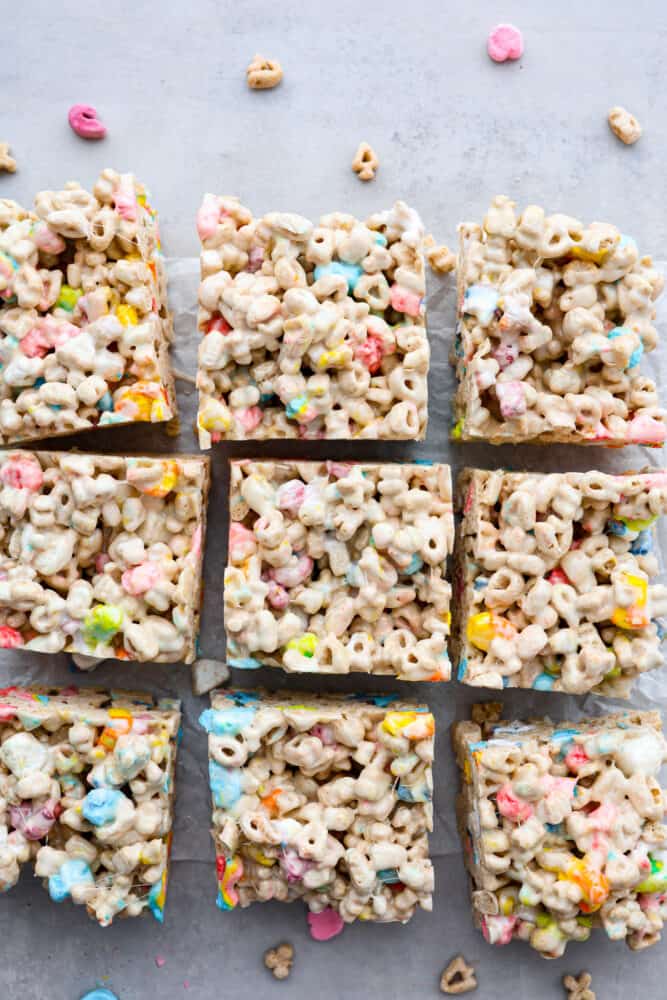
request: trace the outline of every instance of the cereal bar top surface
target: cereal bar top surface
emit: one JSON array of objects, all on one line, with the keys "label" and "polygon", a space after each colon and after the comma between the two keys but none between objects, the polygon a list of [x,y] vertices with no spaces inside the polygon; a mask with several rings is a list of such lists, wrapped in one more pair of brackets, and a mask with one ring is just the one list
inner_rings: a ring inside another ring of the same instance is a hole
[{"label": "cereal bar top surface", "polygon": [[145,188],[130,174],[119,174],[107,168],[89,193],[74,181],[60,191],[42,191],[36,196],[34,211],[25,210],[14,201],[0,199],[0,445],[101,426],[139,421],[163,421],[175,416],[175,399],[168,357],[171,323],[166,308],[166,281],[155,212],[149,205]]},{"label": "cereal bar top surface", "polygon": [[450,467],[436,464],[379,464],[233,461],[230,492],[230,535],[224,594],[228,660],[233,667],[253,669],[262,665],[278,666],[288,671],[319,673],[363,672],[394,675],[406,680],[449,680],[451,670],[445,642],[450,630],[450,585],[446,578],[446,561],[454,540]]},{"label": "cereal bar top surface", "polygon": [[555,474],[537,474],[464,470],[459,483],[460,503],[464,516],[457,554],[456,583],[459,596],[455,633],[459,656],[459,680],[483,687],[527,687],[580,694],[593,690],[610,695],[628,697],[633,677],[663,665],[661,645],[666,630],[662,617],[667,614],[667,586],[652,582],[659,570],[653,535],[655,522],[667,509],[667,473],[663,470],[636,474],[610,475],[598,472]]},{"label": "cereal bar top surface", "polygon": [[85,904],[92,918],[107,927],[117,915],[136,916],[148,909],[161,922],[165,900],[177,739],[180,727],[180,703],[164,699],[156,705],[151,695],[132,692],[107,692],[91,689],[11,688],[0,691],[0,892],[10,889],[18,881],[21,865],[33,859],[36,874],[44,880],[52,900]]},{"label": "cereal bar top surface", "polygon": [[642,354],[656,349],[658,334],[654,327],[655,301],[664,286],[663,276],[654,268],[650,257],[641,257],[634,241],[609,224],[594,222],[588,226],[562,213],[546,216],[542,208],[530,205],[517,217],[514,202],[503,196],[495,198],[482,225],[462,224],[459,278],[459,325],[453,357],[459,378],[454,436],[494,442],[531,440],[610,445],[637,443],[660,447],[667,436],[667,411],[660,407],[655,383],[639,371]]},{"label": "cereal bar top surface", "polygon": [[205,510],[210,464],[204,457],[124,457],[52,452],[0,451],[0,646],[52,653],[66,650],[102,659],[109,657],[167,662],[193,659],[198,623]]},{"label": "cereal bar top surface", "polygon": [[417,906],[430,910],[434,871],[428,857],[428,833],[432,828],[432,775],[434,719],[428,708],[387,695],[320,696],[307,693],[232,692],[214,692],[211,706],[199,720],[209,734],[210,774],[220,907],[224,911],[256,901],[302,899],[314,913],[333,908],[346,923],[359,919],[407,921]]},{"label": "cereal bar top surface", "polygon": [[429,349],[424,317],[423,225],[416,212],[401,202],[363,222],[348,214],[334,213],[322,217],[317,225],[300,216],[276,211],[256,219],[236,198],[206,195],[196,218],[202,245],[198,324],[203,337],[199,351],[199,436],[202,449],[222,439],[323,438],[422,439],[426,432]]},{"label": "cereal bar top surface", "polygon": [[465,857],[473,882],[473,909],[488,942],[503,945],[518,937],[546,956],[552,958],[562,955],[569,940],[586,941],[594,927],[602,927],[613,941],[625,939],[632,949],[642,949],[658,941],[667,909],[667,830],[663,824],[665,800],[657,778],[667,753],[659,712],[625,712],[606,717],[554,724],[544,721],[521,723],[457,724],[453,738],[464,780],[459,813],[465,845]]}]

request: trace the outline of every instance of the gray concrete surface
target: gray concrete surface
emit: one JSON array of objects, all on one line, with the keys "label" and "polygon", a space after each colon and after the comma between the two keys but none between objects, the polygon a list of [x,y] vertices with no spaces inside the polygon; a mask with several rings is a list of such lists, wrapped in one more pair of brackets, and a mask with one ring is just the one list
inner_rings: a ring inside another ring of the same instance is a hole
[{"label": "gray concrete surface", "polygon": [[[9,30],[0,64],[2,103],[0,140],[10,142],[20,170],[0,179],[0,195],[29,203],[35,191],[59,186],[72,177],[89,184],[104,165],[133,170],[150,186],[161,217],[165,254],[187,258],[198,251],[193,217],[204,190],[237,194],[254,210],[291,209],[313,217],[336,208],[364,216],[400,197],[414,204],[435,236],[452,243],[458,220],[479,218],[492,194],[500,192],[583,217],[614,221],[648,252],[666,256],[667,218],[662,208],[666,149],[664,51],[667,38],[667,9],[655,0],[560,3],[423,0],[340,0],[336,3],[198,0],[187,3],[26,1],[19,10],[0,0],[0,13]],[[586,945],[571,945],[564,959],[548,964],[520,944],[493,950],[472,927],[453,821],[454,777],[446,727],[476,696],[458,685],[423,685],[418,693],[434,705],[438,722],[435,831],[436,893],[433,914],[420,913],[408,926],[355,925],[326,945],[309,939],[303,908],[266,904],[224,916],[216,909],[203,738],[194,725],[203,703],[189,696],[187,671],[177,668],[103,666],[86,683],[167,689],[185,697],[186,732],[179,764],[178,812],[165,924],[122,920],[103,932],[77,906],[52,904],[29,871],[16,889],[0,898],[0,1000],[76,1000],[99,981],[125,1000],[209,1000],[250,995],[341,1000],[437,997],[440,969],[460,950],[478,967],[478,1000],[558,998],[562,973],[590,969],[599,1000],[620,1000],[632,991],[652,1000],[663,996],[667,969],[665,946],[637,955],[600,935]],[[451,282],[429,281],[429,312],[434,351],[430,432],[423,446],[391,446],[382,455],[538,468],[635,466],[660,457],[563,449],[452,449],[444,440],[453,381],[445,360],[452,317]],[[226,455],[239,447],[215,452],[211,528],[207,548],[203,653],[220,654],[221,616],[219,584],[225,549],[224,496]],[[88,450],[188,450],[193,441],[187,422],[178,442],[144,428],[111,430],[76,442]],[[170,267],[177,319],[179,367],[193,369],[192,268]],[[19,679],[72,682],[65,658],[29,658],[6,654],[0,660],[0,685]],[[515,22],[524,31],[526,53],[519,63],[496,66],[485,55],[486,33],[500,20]],[[244,68],[257,50],[282,61],[286,78],[276,91],[254,94],[245,87]],[[102,143],[85,143],[68,130],[67,109],[78,102],[95,104],[110,133]],[[606,110],[617,102],[629,107],[644,125],[645,135],[635,148],[623,147],[607,130]],[[294,942],[297,957],[288,982],[276,983],[262,967],[262,952],[284,938]],[[567,698],[512,692],[511,712],[547,711],[558,718],[569,710]],[[376,182],[362,186],[349,167],[361,139],[371,142],[382,161]],[[276,670],[260,679],[273,687],[373,688],[367,679],[285,681]],[[372,441],[363,446],[315,444],[312,457],[373,457]],[[644,699],[665,700],[665,681],[654,677],[641,692]],[[179,401],[188,415],[194,403],[189,386],[179,384]],[[259,679],[235,676],[237,684]]]}]

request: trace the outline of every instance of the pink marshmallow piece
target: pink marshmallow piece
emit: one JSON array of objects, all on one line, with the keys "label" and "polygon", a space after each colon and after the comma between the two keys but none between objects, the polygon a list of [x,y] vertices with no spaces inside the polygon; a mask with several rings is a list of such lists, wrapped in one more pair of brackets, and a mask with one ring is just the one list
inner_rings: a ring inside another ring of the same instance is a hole
[{"label": "pink marshmallow piece", "polygon": [[344,922],[339,913],[331,908],[327,908],[318,913],[308,913],[308,920],[311,937],[317,941],[326,941],[336,936],[342,932],[344,928]]},{"label": "pink marshmallow piece", "polygon": [[68,115],[68,119],[70,126],[75,133],[82,138],[87,139],[101,139],[106,136],[107,130],[103,123],[98,119],[96,109],[91,106],[80,104],[75,104],[69,110]]},{"label": "pink marshmallow piece", "polygon": [[158,968],[162,968],[166,963],[166,958],[161,955],[157,955],[156,957],[155,955],[155,963]]},{"label": "pink marshmallow piece", "polygon": [[517,60],[522,56],[524,49],[522,32],[512,24],[498,24],[490,33],[487,40],[487,51],[491,59],[496,62],[503,62],[509,60]]}]

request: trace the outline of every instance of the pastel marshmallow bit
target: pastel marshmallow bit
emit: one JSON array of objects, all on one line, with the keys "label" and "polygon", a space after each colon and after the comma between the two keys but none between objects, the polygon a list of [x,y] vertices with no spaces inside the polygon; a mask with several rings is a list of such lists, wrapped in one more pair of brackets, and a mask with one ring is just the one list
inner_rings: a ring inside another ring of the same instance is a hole
[{"label": "pastel marshmallow bit", "polygon": [[522,32],[512,24],[498,24],[490,33],[487,40],[487,51],[491,59],[497,62],[503,62],[509,60],[517,60],[522,56],[524,49]]},{"label": "pastel marshmallow bit", "polygon": [[343,932],[344,926],[344,922],[339,913],[332,909],[328,908],[319,912],[310,912],[308,915],[308,922],[311,937],[317,941],[327,941]]},{"label": "pastel marshmallow bit", "polygon": [[87,139],[100,139],[105,137],[107,133],[107,128],[99,119],[96,109],[91,106],[82,104],[72,105],[67,115],[70,126],[75,133],[82,138]]}]

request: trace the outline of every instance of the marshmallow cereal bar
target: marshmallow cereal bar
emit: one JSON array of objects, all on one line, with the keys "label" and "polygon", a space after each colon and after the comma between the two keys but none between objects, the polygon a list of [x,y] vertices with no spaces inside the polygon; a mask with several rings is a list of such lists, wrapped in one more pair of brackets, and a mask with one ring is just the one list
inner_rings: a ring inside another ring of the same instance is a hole
[{"label": "marshmallow cereal bar", "polygon": [[565,215],[545,216],[543,209],[530,205],[517,218],[514,203],[502,195],[494,199],[482,226],[464,223],[460,228],[459,283],[459,325],[452,356],[459,382],[455,405],[453,437],[494,443],[530,441],[619,446],[632,443],[661,446],[667,435],[667,411],[660,407],[654,380],[640,373],[641,355],[656,348],[655,302],[665,282],[648,257],[640,257],[635,242],[611,225],[595,222],[587,226]]},{"label": "marshmallow cereal bar", "polygon": [[418,464],[373,464],[235,461],[231,467],[229,548],[224,591],[228,662],[232,667],[252,669],[268,664],[291,672],[391,674],[405,680],[449,681],[450,671],[446,642],[450,629],[450,585],[446,578],[446,559],[452,549],[454,530],[449,466],[426,462]]},{"label": "marshmallow cereal bar", "polygon": [[667,614],[667,587],[652,581],[659,571],[652,530],[659,516],[667,511],[667,471],[661,470],[637,474],[612,475],[596,472],[547,475],[466,469],[458,481],[458,504],[464,515],[455,558],[456,616],[454,642],[460,680],[468,684],[491,688],[517,687],[582,694],[593,690],[610,696],[627,697],[636,675],[663,666],[660,645],[666,630],[659,617]]},{"label": "marshmallow cereal bar", "polygon": [[199,618],[203,540],[210,464],[206,458],[183,455],[167,457],[124,457],[52,452],[0,451],[0,647],[51,653],[67,651],[90,657],[166,662],[194,660]]},{"label": "marshmallow cereal bar", "polygon": [[335,213],[322,217],[317,225],[296,214],[274,212],[257,219],[234,198],[207,194],[197,215],[197,226],[202,245],[198,324],[202,335],[199,353],[199,438],[202,449],[222,439],[324,438],[333,439],[422,439],[426,432],[429,349],[424,316],[423,227],[417,213],[401,202],[361,223],[351,215]]},{"label": "marshmallow cereal bar", "polygon": [[310,910],[311,934],[320,940],[357,919],[407,922],[418,906],[430,911],[434,877],[428,853],[428,833],[432,828],[432,763],[434,751],[434,717],[426,707],[396,700],[397,696],[324,696],[302,693],[217,692],[212,695],[212,705],[199,719],[209,736],[209,767],[213,806],[213,835],[217,859],[218,905],[223,911],[273,899],[289,902],[302,898]]},{"label": "marshmallow cereal bar", "polygon": [[70,688],[62,690],[9,688],[0,692],[0,892],[11,889],[18,881],[21,865],[32,860],[36,875],[43,879],[52,900],[86,905],[89,914],[103,926],[109,926],[116,915],[137,916],[149,909],[157,920],[163,920],[171,836],[177,739],[180,726],[179,703],[166,700],[154,705],[151,695]]},{"label": "marshmallow cereal bar", "polygon": [[612,941],[624,940],[635,951],[657,943],[667,912],[667,828],[663,825],[666,792],[659,787],[658,774],[667,753],[659,712],[625,713],[555,725],[546,720],[523,724],[493,722],[493,711],[489,721],[456,723],[452,738],[463,781],[456,808],[466,864],[471,880],[473,916],[489,944],[504,945],[516,938],[527,942],[545,958],[561,957],[569,941],[587,941],[593,929],[602,927]]},{"label": "marshmallow cereal bar", "polygon": [[98,426],[144,421],[167,421],[176,415],[176,404],[168,351],[173,328],[167,311],[166,278],[155,213],[149,205],[144,187],[131,175],[105,169],[90,193],[73,181],[61,191],[42,191],[36,196],[34,211],[27,211],[14,201],[0,199],[0,445],[57,436]]}]

